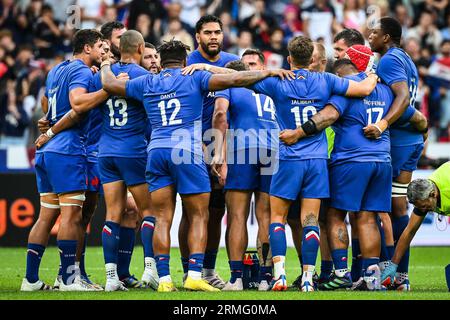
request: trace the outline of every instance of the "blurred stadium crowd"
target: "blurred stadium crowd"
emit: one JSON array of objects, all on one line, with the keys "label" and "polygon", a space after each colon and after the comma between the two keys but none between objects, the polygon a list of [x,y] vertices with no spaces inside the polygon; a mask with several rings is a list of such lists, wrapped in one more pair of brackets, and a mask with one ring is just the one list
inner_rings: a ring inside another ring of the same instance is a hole
[{"label": "blurred stadium crowd", "polygon": [[56,64],[71,55],[71,38],[77,28],[98,28],[107,21],[120,20],[130,29],[136,29],[144,35],[145,40],[157,45],[163,41],[175,37],[194,49],[196,47],[194,25],[202,14],[214,14],[220,17],[224,26],[224,41],[223,50],[240,55],[248,48],[258,48],[263,51],[269,68],[288,67],[286,60],[287,52],[286,44],[292,36],[304,34],[326,45],[329,60],[333,61],[333,35],[345,28],[356,28],[367,37],[371,14],[389,15],[397,18],[403,26],[403,47],[408,52],[419,69],[421,80],[416,105],[429,119],[431,129],[430,140],[434,142],[449,142],[450,124],[450,9],[449,0],[292,0],[127,0],[0,0],[0,148],[13,145],[32,146],[38,132],[35,124],[42,115],[40,103],[47,72]]}]

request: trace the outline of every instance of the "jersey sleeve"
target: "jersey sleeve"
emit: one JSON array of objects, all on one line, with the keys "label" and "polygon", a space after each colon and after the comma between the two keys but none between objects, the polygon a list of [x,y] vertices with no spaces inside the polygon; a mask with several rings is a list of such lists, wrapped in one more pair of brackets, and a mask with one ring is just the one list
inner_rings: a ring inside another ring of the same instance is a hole
[{"label": "jersey sleeve", "polygon": [[415,108],[410,105],[409,105],[401,117],[401,119],[405,122],[411,121],[410,120],[414,114],[416,110]]},{"label": "jersey sleeve", "polygon": [[101,89],[102,87],[100,76],[100,73],[98,73],[94,75],[89,84],[89,88],[88,91],[91,92],[95,92]]},{"label": "jersey sleeve", "polygon": [[274,96],[276,95],[276,91],[277,85],[279,81],[283,81],[277,78],[273,77],[269,77],[258,82],[248,87],[257,93],[261,93],[266,95],[269,96]]},{"label": "jersey sleeve", "polygon": [[75,89],[79,88],[83,88],[89,91],[89,86],[91,81],[93,77],[92,71],[87,67],[80,67],[82,68],[75,69],[72,74],[71,77],[69,85],[69,92]]},{"label": "jersey sleeve", "polygon": [[230,99],[231,94],[230,89],[224,89],[226,90],[216,91],[215,95],[215,99],[219,98],[223,98],[229,101]]},{"label": "jersey sleeve", "polygon": [[328,84],[329,90],[332,94],[339,95],[345,95],[348,89],[349,85],[349,79],[343,78],[341,78],[333,74],[329,73],[324,73],[326,83]]},{"label": "jersey sleeve", "polygon": [[400,82],[408,82],[407,75],[405,69],[398,59],[392,55],[388,54],[383,57],[378,65],[377,69],[377,73],[379,77],[383,80],[383,82],[390,86],[395,83]]},{"label": "jersey sleeve", "polygon": [[213,74],[207,71],[198,71],[194,73],[194,77],[196,81],[200,86],[200,89],[204,92],[208,92],[209,90],[209,81],[212,75]]},{"label": "jersey sleeve", "polygon": [[145,75],[147,76],[143,76],[127,81],[126,84],[126,97],[129,97],[142,102],[143,100],[144,90],[145,84],[149,75]]},{"label": "jersey sleeve", "polygon": [[333,95],[328,102],[328,104],[332,105],[339,113],[340,115],[344,114],[349,105],[350,98],[349,100],[348,98],[338,95]]}]

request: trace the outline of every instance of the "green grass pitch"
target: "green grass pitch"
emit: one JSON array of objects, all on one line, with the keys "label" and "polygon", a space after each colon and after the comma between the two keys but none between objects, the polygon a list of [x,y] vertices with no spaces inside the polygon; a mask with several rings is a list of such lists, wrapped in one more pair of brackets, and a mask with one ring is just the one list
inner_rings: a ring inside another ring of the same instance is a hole
[{"label": "green grass pitch", "polygon": [[[35,300],[43,299],[62,300],[101,300],[106,299],[127,300],[226,300],[367,300],[409,300],[413,299],[442,300],[450,300],[450,294],[446,285],[444,267],[450,263],[450,247],[422,247],[412,249],[410,263],[410,278],[413,291],[405,293],[392,291],[375,293],[342,291],[305,293],[292,289],[286,292],[263,292],[253,291],[209,293],[184,291],[181,286],[182,274],[179,252],[176,248],[172,249],[171,258],[171,269],[172,277],[179,291],[171,293],[158,293],[151,290],[133,289],[127,292],[114,292],[110,293],[102,292],[38,292],[24,293],[19,291],[20,285],[25,273],[26,259],[26,248],[0,248],[0,300],[12,300],[16,299]],[[93,281],[101,284],[105,282],[102,247],[89,247],[86,256],[87,269]],[[44,255],[40,271],[40,278],[48,284],[53,284],[57,270],[59,258],[57,249],[49,246]],[[298,261],[294,249],[288,248],[286,266],[288,283],[291,284],[298,274]],[[143,270],[143,253],[141,247],[137,247],[134,252],[130,271],[140,278]],[[222,278],[229,279],[229,270],[225,250],[221,249],[218,256],[217,269]],[[320,266],[320,258],[318,258],[318,269]]]}]

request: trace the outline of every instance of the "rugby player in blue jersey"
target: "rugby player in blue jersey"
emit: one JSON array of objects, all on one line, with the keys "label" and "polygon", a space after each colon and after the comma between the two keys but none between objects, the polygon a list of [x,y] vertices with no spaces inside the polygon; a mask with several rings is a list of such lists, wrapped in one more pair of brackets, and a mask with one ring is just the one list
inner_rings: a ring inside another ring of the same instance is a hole
[{"label": "rugby player in blue jersey", "polygon": [[[393,172],[392,205],[392,223],[395,243],[397,241],[408,224],[407,204],[406,193],[407,187],[412,177],[412,173],[416,168],[424,146],[423,134],[427,132],[427,122],[422,120],[422,126],[418,128],[409,122],[411,117],[421,115],[415,112],[414,106],[419,83],[418,72],[411,58],[400,46],[402,27],[398,21],[390,17],[383,17],[376,23],[369,36],[369,41],[372,51],[378,52],[381,56],[376,72],[382,81],[390,87],[394,94],[395,98],[390,110],[381,120],[368,126],[365,130],[365,135],[370,138],[378,138],[389,126],[391,137],[391,151]],[[409,254],[409,248],[399,263],[394,285],[398,290],[409,291],[410,287],[408,276]]]},{"label": "rugby player in blue jersey", "polygon": [[[334,123],[335,140],[330,162],[330,207],[327,213],[327,224],[329,240],[335,271],[329,281],[319,285],[319,290],[331,290],[352,287],[352,280],[347,263],[347,254],[349,242],[345,220],[347,211],[355,212],[355,220],[359,234],[359,239],[362,256],[362,267],[364,271],[364,279],[356,289],[361,290],[377,290],[381,289],[380,272],[378,265],[380,252],[380,235],[376,221],[378,212],[390,212],[391,174],[389,132],[384,132],[380,139],[373,140],[365,137],[363,129],[369,124],[373,123],[382,118],[388,111],[393,99],[392,93],[386,85],[378,84],[374,91],[368,96],[362,99],[352,99],[333,95],[324,109],[310,119],[319,131]],[[339,74],[355,81],[361,81],[366,77],[349,59],[341,59],[336,62],[334,68]],[[309,136],[297,128],[297,139]],[[282,139],[287,143],[295,142],[295,140]]]},{"label": "rugby player in blue jersey", "polygon": [[[220,131],[220,137],[216,140],[214,156],[212,163],[213,171],[217,172],[220,179],[226,181],[224,186],[227,209],[227,220],[226,241],[231,273],[231,277],[222,290],[229,291],[243,290],[243,256],[248,244],[247,225],[252,195],[255,194],[255,211],[258,224],[257,247],[259,248],[260,262],[259,291],[267,291],[272,278],[272,263],[269,251],[268,229],[270,221],[269,194],[271,177],[276,168],[276,153],[278,149],[278,137],[279,131],[275,116],[275,109],[272,99],[266,96],[257,94],[247,88],[233,88],[216,92],[215,99],[215,108],[213,118],[213,128]],[[256,62],[251,70],[264,70],[264,57],[261,51],[249,49],[243,53],[242,59],[228,63],[225,67],[240,71],[251,69],[243,61]],[[223,143],[228,126],[227,111],[229,115],[229,130],[231,134],[227,140],[227,144]],[[225,154],[226,162],[222,164],[222,159]],[[226,176],[222,176],[226,165]]]},{"label": "rugby player in blue jersey", "polygon": [[[231,54],[222,51],[223,39],[222,22],[218,17],[210,15],[204,15],[196,24],[196,40],[198,44],[198,48],[188,55],[187,61],[187,65],[202,63],[212,66],[219,67],[224,67],[229,61],[239,60],[238,56]],[[225,212],[225,201],[222,187],[208,169],[210,175],[212,188],[209,209],[208,236],[204,265],[203,276],[211,285],[220,289],[226,284],[224,282],[215,271],[215,265],[221,234],[221,222]],[[207,147],[211,142],[211,137],[210,130],[212,127],[212,120],[214,108],[214,91],[206,92],[203,101],[202,133],[204,136],[204,142]],[[188,263],[187,231],[189,223],[183,206],[183,214],[178,235],[183,267],[186,276],[187,273]],[[211,157],[206,155],[205,160],[209,167]]]},{"label": "rugby player in blue jersey", "polygon": [[[84,141],[87,121],[83,121],[53,139],[36,153],[36,170],[38,190],[41,196],[41,210],[39,218],[30,233],[27,257],[27,274],[23,281],[21,290],[28,291],[42,290],[50,288],[39,280],[38,273],[40,261],[44,252],[51,229],[59,213],[61,218],[57,239],[60,254],[62,279],[59,290],[64,291],[93,291],[98,290],[81,279],[76,271],[75,262],[78,241],[82,232],[82,209],[87,187],[86,164],[86,153]],[[76,111],[85,107],[94,106],[108,96],[104,90],[88,93],[88,87],[93,75],[90,67],[100,63],[104,54],[102,36],[97,30],[80,30],[74,36],[73,41],[74,55],[72,59],[60,63],[51,70],[47,78],[45,95],[42,102],[43,110],[47,112],[47,117],[51,126],[72,109]],[[46,135],[50,137],[54,135],[50,127]]]},{"label": "rugby player in blue jersey", "polygon": [[[315,283],[323,282],[328,280],[332,272],[333,266],[332,259],[328,243],[325,225],[326,221],[326,213],[328,206],[328,199],[323,199],[321,203],[319,218],[320,240],[321,269],[320,276],[315,275],[313,279]],[[287,218],[287,222],[291,229],[293,242],[299,259],[301,270],[302,271],[302,259],[301,254],[302,228],[300,218],[300,198],[298,197],[291,206]],[[312,58],[312,62],[309,66],[309,70],[317,72],[325,72],[327,63],[325,47],[321,43],[314,42],[314,48]],[[329,127],[326,131],[328,147],[328,154],[330,154],[334,140],[334,133]],[[300,274],[292,283],[292,287],[300,288],[302,276],[302,272]]]},{"label": "rugby player in blue jersey", "polygon": [[[99,169],[104,191],[107,210],[106,222],[102,234],[107,276],[105,291],[125,290],[123,283],[119,281],[118,264],[120,238],[125,236],[120,224],[127,204],[127,186],[137,203],[139,213],[143,216],[141,231],[144,249],[144,256],[147,270],[147,260],[153,258],[152,237],[155,222],[154,217],[150,216],[150,206],[145,178],[145,168],[147,156],[146,149],[147,144],[146,135],[147,131],[146,126],[140,125],[147,122],[145,111],[140,101],[112,96],[100,108],[102,116],[102,133],[100,137],[98,151]],[[141,61],[144,50],[144,41],[141,34],[132,30],[124,33],[121,38],[120,45],[121,58],[119,62],[113,65],[112,70],[117,75],[125,73],[131,78],[135,78],[149,74],[146,70],[135,63]],[[92,80],[91,90],[94,91],[102,87],[99,73]],[[152,287],[157,288],[157,276],[152,274],[152,270],[149,269]],[[126,239],[134,239],[134,228],[129,228],[130,234]],[[64,124],[59,123],[54,129],[59,132]],[[130,259],[133,246],[126,248]],[[79,111],[84,113],[92,108],[85,108]],[[125,281],[133,276],[127,275]],[[126,241],[125,245],[135,242]]]},{"label": "rugby player in blue jersey", "polygon": [[[274,281],[272,290],[277,291],[287,290],[285,267],[286,243],[285,227],[286,219],[290,205],[300,194],[301,198],[301,220],[303,228],[302,256],[303,262],[303,272],[301,290],[305,292],[313,291],[313,278],[320,239],[319,235],[318,218],[321,199],[329,197],[328,173],[327,164],[327,144],[325,132],[301,140],[293,145],[280,144],[279,168],[272,178],[270,193],[271,223],[270,228],[270,243],[272,251],[274,266]],[[256,92],[265,94],[271,97],[277,107],[277,117],[281,132],[280,139],[291,130],[303,125],[309,133],[317,131],[310,118],[324,108],[330,97],[335,94],[351,96],[368,96],[376,86],[377,75],[371,74],[361,82],[357,82],[326,73],[311,72],[307,69],[310,64],[313,51],[313,44],[311,40],[302,36],[292,38],[288,46],[289,53],[288,60],[296,76],[295,81],[280,81],[274,77],[259,82],[251,87]]]},{"label": "rugby player in blue jersey", "polygon": [[127,81],[117,80],[105,61],[101,70],[104,89],[111,94],[123,96],[142,101],[147,112],[152,128],[146,174],[152,201],[152,207],[157,219],[153,242],[159,278],[158,291],[163,292],[175,291],[169,269],[170,253],[170,230],[174,213],[176,192],[181,195],[189,221],[188,243],[189,249],[189,271],[183,288],[192,290],[219,291],[201,277],[207,238],[208,206],[211,187],[203,156],[201,131],[201,123],[203,106],[202,102],[204,94],[209,91],[221,90],[234,86],[248,86],[269,76],[291,77],[293,73],[283,70],[277,70],[257,72],[238,72],[226,75],[213,75],[205,71],[198,71],[190,75],[183,75],[181,69],[186,65],[187,47],[179,41],[173,40],[162,45],[158,48],[163,69],[158,76],[150,75]]}]

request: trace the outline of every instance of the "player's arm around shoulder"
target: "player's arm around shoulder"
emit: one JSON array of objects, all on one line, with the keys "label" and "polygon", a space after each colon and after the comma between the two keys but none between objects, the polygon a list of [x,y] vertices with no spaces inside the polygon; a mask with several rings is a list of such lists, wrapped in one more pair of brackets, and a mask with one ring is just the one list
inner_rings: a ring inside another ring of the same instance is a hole
[{"label": "player's arm around shoulder", "polygon": [[101,67],[101,81],[104,91],[111,95],[126,97],[126,84],[129,79],[117,79],[113,72],[112,73],[110,62],[107,60],[102,62]]},{"label": "player's arm around shoulder", "polygon": [[248,87],[268,77],[278,77],[283,80],[291,80],[295,79],[295,75],[292,71],[288,70],[279,69],[277,70],[249,71],[241,71],[230,74],[216,74],[212,75],[209,81],[209,90],[214,91],[222,90],[233,87]]},{"label": "player's arm around shoulder", "polygon": [[370,72],[366,78],[360,82],[355,81],[349,79],[349,85],[347,90],[345,96],[350,97],[365,97],[371,94],[372,92],[375,88],[377,84],[378,80],[378,76],[374,73]]},{"label": "player's arm around shoulder", "polygon": [[184,67],[182,70],[182,74],[185,75],[191,75],[196,71],[207,71],[212,73],[213,74],[230,74],[238,72],[238,71],[232,69],[214,66],[204,63],[196,63],[198,64],[194,64]]},{"label": "player's arm around shoulder", "polygon": [[287,129],[280,132],[279,138],[284,144],[291,145],[297,143],[301,139],[308,136],[314,135],[320,132],[326,128],[330,126],[338,119],[340,115],[337,109],[333,105],[329,104],[325,106],[325,108],[320,111],[311,118],[307,122],[293,130],[291,129]]}]

